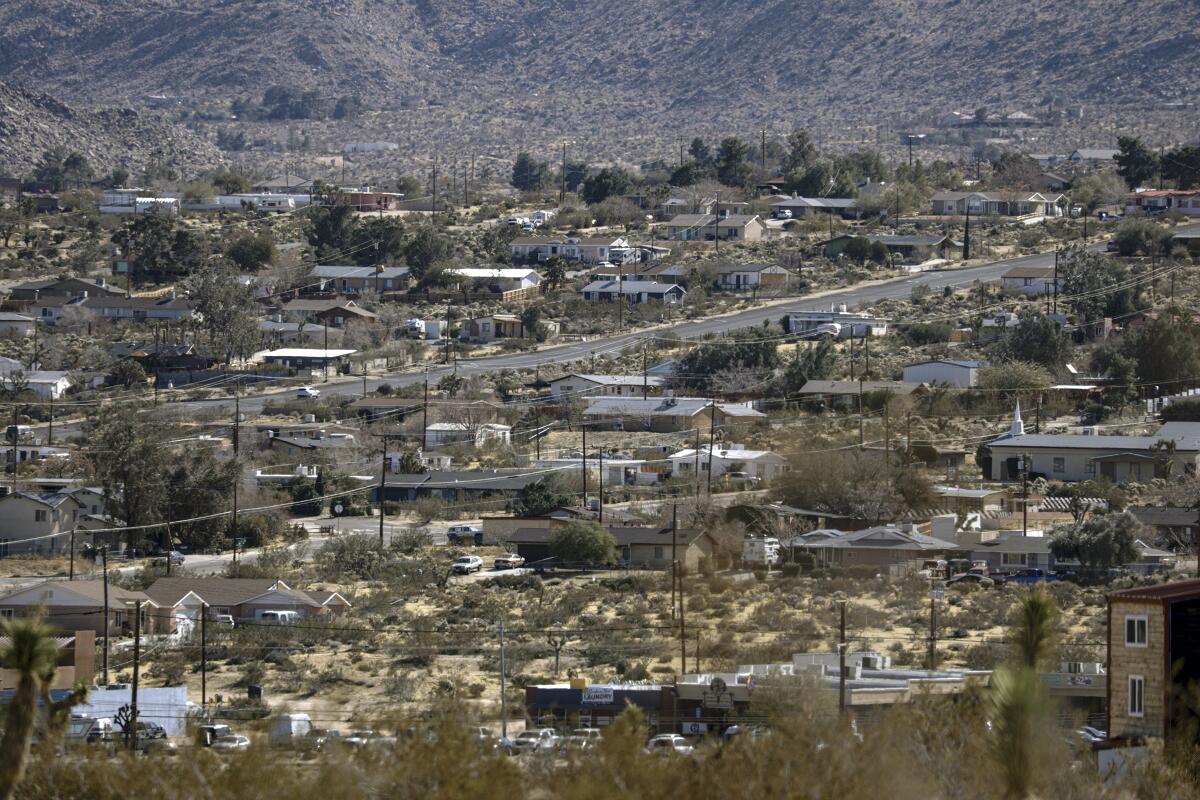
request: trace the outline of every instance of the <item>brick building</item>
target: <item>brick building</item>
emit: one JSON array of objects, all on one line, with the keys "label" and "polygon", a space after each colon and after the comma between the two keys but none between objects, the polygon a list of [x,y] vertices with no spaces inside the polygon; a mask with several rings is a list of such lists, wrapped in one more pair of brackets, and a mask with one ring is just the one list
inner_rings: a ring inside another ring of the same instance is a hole
[{"label": "brick building", "polygon": [[1108,733],[1111,740],[1132,742],[1145,737],[1166,737],[1187,729],[1186,735],[1196,736],[1196,711],[1186,699],[1200,680],[1200,580],[1184,581],[1117,591],[1109,594],[1108,655]]}]

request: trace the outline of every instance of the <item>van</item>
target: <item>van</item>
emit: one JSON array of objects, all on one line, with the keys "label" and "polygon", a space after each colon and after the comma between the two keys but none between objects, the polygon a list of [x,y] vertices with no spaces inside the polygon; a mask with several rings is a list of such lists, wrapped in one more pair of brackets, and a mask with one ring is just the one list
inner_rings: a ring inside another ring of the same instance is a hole
[{"label": "van", "polygon": [[299,619],[299,612],[288,610],[270,610],[262,612],[260,617],[260,621],[267,624],[289,625],[297,623]]},{"label": "van", "polygon": [[312,722],[310,716],[304,713],[284,713],[272,720],[269,735],[269,742],[270,746],[284,747],[295,746],[300,739],[309,735],[312,728]]}]

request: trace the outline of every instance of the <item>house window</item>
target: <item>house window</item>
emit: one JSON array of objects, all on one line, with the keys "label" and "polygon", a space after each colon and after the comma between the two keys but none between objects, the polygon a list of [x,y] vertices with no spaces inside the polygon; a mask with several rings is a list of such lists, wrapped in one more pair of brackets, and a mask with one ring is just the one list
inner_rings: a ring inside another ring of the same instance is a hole
[{"label": "house window", "polygon": [[662,546],[654,546],[654,560],[662,560],[664,556],[664,550]]},{"label": "house window", "polygon": [[1001,563],[1005,566],[1026,566],[1028,557],[1026,553],[1010,553],[1006,552],[1001,554]]},{"label": "house window", "polygon": [[1129,647],[1147,647],[1147,635],[1148,619],[1146,615],[1127,615],[1125,619],[1125,644]]},{"label": "house window", "polygon": [[1084,468],[1085,474],[1094,475],[1096,471],[1096,466],[1094,461],[1089,460],[1086,463]]},{"label": "house window", "polygon": [[47,519],[47,510],[35,510],[35,522],[45,522]]},{"label": "house window", "polygon": [[1065,457],[1053,457],[1052,468],[1054,473],[1065,473]]},{"label": "house window", "polygon": [[1144,677],[1140,675],[1130,675],[1128,681],[1128,714],[1132,717],[1144,717]]},{"label": "house window", "polygon": [[0,609],[0,619],[12,619],[14,615],[14,610],[10,608]]}]

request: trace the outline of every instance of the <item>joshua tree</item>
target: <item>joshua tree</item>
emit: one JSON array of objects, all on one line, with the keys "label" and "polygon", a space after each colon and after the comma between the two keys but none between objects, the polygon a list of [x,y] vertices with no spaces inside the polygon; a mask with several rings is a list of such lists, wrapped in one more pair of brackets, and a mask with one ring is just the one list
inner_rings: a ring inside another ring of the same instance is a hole
[{"label": "joshua tree", "polygon": [[87,688],[81,681],[71,694],[59,701],[51,702],[48,689],[53,681],[57,662],[57,652],[52,629],[41,620],[40,616],[5,620],[0,628],[8,643],[0,652],[0,661],[18,673],[18,684],[12,700],[5,712],[3,737],[0,741],[0,800],[11,800],[26,768],[37,714],[37,703],[40,697],[50,724],[61,723],[66,712],[73,706],[86,700]]}]

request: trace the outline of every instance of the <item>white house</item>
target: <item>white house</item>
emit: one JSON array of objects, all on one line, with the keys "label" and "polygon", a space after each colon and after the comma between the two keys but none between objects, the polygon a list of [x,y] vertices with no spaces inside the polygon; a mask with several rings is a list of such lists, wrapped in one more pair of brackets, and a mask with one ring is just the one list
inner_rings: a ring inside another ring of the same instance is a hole
[{"label": "white house", "polygon": [[932,360],[904,366],[903,381],[908,382],[968,388],[976,386],[979,370],[987,366],[985,362],[957,360]]},{"label": "white house", "polygon": [[883,336],[887,334],[889,320],[858,312],[849,312],[844,305],[826,311],[791,311],[785,312],[788,323],[788,332],[800,335],[827,335],[839,338],[871,336]]},{"label": "white house", "polygon": [[6,335],[17,336],[28,336],[32,335],[36,322],[34,318],[25,315],[9,312],[0,312],[0,336]]},{"label": "white house", "polygon": [[[1030,296],[1043,296],[1053,294],[1056,279],[1054,267],[1017,266],[1009,269],[1002,277],[1002,286],[1006,289],[1017,291]],[[1057,280],[1061,292],[1065,277],[1059,274]]]},{"label": "white house", "polygon": [[26,388],[40,398],[58,400],[71,388],[72,382],[67,372],[63,371],[37,370],[26,373],[6,372],[0,375],[0,388],[11,389],[15,385],[25,384]]},{"label": "white house", "polygon": [[448,274],[453,274],[470,281],[481,281],[495,287],[502,292],[535,287],[541,283],[542,278],[537,271],[526,268],[455,268],[446,270]]},{"label": "white house", "polygon": [[571,374],[549,382],[550,393],[552,398],[559,401],[568,400],[583,396],[614,396],[639,397],[643,395],[656,396],[661,394],[666,381],[661,375],[595,375]]},{"label": "white house", "polygon": [[[740,445],[732,444],[727,446],[713,448],[711,461],[713,478],[717,478],[730,473],[744,473],[749,479],[770,480],[787,471],[787,460],[771,451],[746,450]],[[702,445],[698,450],[691,448],[681,450],[669,456],[672,477],[681,478],[695,477],[697,467],[702,475],[706,475],[709,468],[709,445]]]},{"label": "white house", "polygon": [[1037,214],[1047,217],[1058,217],[1063,215],[1064,194],[1052,192],[1041,193],[1024,191],[1008,192],[975,192],[944,191],[934,194],[931,201],[933,215],[965,215],[969,210],[972,215],[995,216],[1021,216]]},{"label": "white house", "polygon": [[490,443],[508,444],[511,440],[511,426],[493,423],[474,425],[456,422],[435,423],[428,426],[426,438],[430,449],[456,444],[472,444],[477,447]]},{"label": "white house", "polygon": [[653,301],[673,305],[683,303],[687,291],[678,285],[671,283],[661,283],[650,280],[601,280],[588,283],[581,291],[583,298],[590,302],[612,302],[621,297],[631,304],[640,304]]},{"label": "white house", "polygon": [[605,263],[623,263],[635,258],[637,253],[635,248],[630,247],[628,240],[622,237],[599,237],[589,238],[567,237],[518,237],[511,242],[511,254],[514,261],[540,262],[552,257],[559,257],[569,261],[576,261],[592,264]]}]

